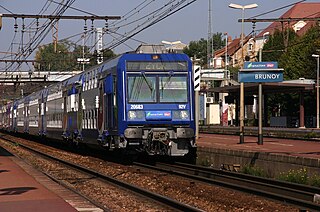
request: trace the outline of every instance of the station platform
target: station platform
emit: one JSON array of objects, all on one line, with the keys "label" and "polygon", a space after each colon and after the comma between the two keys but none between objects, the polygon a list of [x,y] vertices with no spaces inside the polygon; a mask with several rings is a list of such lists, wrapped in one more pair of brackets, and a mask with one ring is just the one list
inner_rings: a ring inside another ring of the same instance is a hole
[{"label": "station platform", "polygon": [[252,165],[260,167],[267,172],[270,176],[274,176],[282,172],[287,172],[291,170],[298,170],[304,168],[311,174],[320,174],[320,141],[300,139],[291,138],[263,137],[263,145],[258,145],[258,136],[244,136],[244,143],[240,144],[240,137],[237,135],[230,135],[210,133],[200,133],[197,141],[199,164],[203,163],[206,159],[206,163],[216,168],[220,167],[224,164],[238,164],[243,167],[244,166]]},{"label": "station platform", "polygon": [[[0,146],[0,212],[26,212],[30,211],[35,212],[54,212],[61,211],[65,212],[78,211],[65,200],[60,197],[57,193],[64,192],[64,188],[56,183],[51,181],[50,179],[7,151]],[[53,192],[52,187],[56,190],[61,190],[58,192]],[[46,184],[42,182],[46,180]]]}]

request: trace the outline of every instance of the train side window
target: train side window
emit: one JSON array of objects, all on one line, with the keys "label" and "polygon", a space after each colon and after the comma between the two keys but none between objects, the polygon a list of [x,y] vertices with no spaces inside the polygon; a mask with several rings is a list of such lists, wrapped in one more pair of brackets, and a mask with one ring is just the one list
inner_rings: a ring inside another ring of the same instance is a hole
[{"label": "train side window", "polygon": [[88,88],[89,84],[89,73],[87,73],[86,76],[86,90],[88,90],[89,86]]},{"label": "train side window", "polygon": [[91,72],[90,79],[90,89],[94,88],[93,87],[93,72]]},{"label": "train side window", "polygon": [[87,110],[86,113],[86,129],[89,129],[89,114]]},{"label": "train side window", "polygon": [[91,111],[91,129],[95,128],[94,127],[94,114],[92,109]]},{"label": "train side window", "polygon": [[92,114],[91,119],[91,129],[95,128],[94,127],[94,112],[95,111],[91,110],[91,116]]},{"label": "train side window", "polygon": [[83,122],[82,120],[83,125],[83,129],[86,129],[86,111],[84,111],[83,114]]},{"label": "train side window", "polygon": [[88,83],[88,89],[91,89],[91,72],[89,72]]},{"label": "train side window", "polygon": [[94,88],[97,88],[97,75],[98,71],[96,70],[95,69],[95,73],[94,77],[95,75],[94,80]]},{"label": "train side window", "polygon": [[88,88],[90,91],[91,87],[91,72],[89,72],[89,77]]},{"label": "train side window", "polygon": [[93,127],[95,130],[96,126],[96,110],[93,110]]},{"label": "train side window", "polygon": [[86,129],[89,129],[89,114],[87,109],[86,114]]},{"label": "train side window", "polygon": [[91,112],[89,109],[88,113],[89,117],[88,118],[88,129],[91,129]]},{"label": "train side window", "polygon": [[86,89],[86,74],[85,72],[83,79],[83,91],[87,90]]}]

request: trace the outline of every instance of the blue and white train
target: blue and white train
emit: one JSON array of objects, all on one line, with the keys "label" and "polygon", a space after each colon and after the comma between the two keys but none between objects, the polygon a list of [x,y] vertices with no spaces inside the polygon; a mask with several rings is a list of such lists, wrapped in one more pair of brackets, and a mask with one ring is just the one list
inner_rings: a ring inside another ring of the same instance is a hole
[{"label": "blue and white train", "polygon": [[166,53],[134,53],[123,54],[59,83],[53,84],[44,89],[2,106],[0,112],[0,126],[4,129],[12,132],[23,133],[44,137],[64,140],[68,142],[99,145],[107,149],[118,149],[133,150],[139,152],[145,152],[151,155],[184,156],[190,153],[194,153],[196,149],[195,138],[195,112],[192,63],[186,54]]}]

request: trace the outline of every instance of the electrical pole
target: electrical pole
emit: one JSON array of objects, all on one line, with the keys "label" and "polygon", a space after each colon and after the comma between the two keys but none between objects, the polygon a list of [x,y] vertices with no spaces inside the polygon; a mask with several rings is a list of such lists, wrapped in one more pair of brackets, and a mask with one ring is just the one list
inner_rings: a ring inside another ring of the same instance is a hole
[{"label": "electrical pole", "polygon": [[212,37],[212,0],[207,0],[209,1],[208,10],[208,32],[207,49],[207,65],[208,67],[206,68],[210,68],[211,66],[212,53],[213,49],[212,48],[213,44]]}]

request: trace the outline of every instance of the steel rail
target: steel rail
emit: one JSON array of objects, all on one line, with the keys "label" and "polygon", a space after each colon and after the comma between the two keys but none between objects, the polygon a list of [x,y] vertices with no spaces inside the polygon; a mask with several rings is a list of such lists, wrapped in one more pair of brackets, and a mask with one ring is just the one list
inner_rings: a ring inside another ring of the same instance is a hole
[{"label": "steel rail", "polygon": [[96,171],[79,165],[68,161],[63,160],[47,154],[31,148],[27,146],[17,142],[12,141],[9,139],[2,137],[0,137],[1,139],[6,140],[10,142],[15,143],[29,151],[33,152],[42,156],[61,163],[70,167],[81,171],[87,174],[89,174],[96,177],[113,184],[129,190],[161,203],[172,208],[181,211],[200,212],[204,211],[203,210],[193,207],[187,204],[182,203],[173,199],[167,197],[147,190],[137,186],[124,182],[103,174]]},{"label": "steel rail", "polygon": [[150,165],[142,163],[134,162],[134,165],[176,175],[203,182],[233,189],[253,194],[288,203],[300,207],[313,210],[319,210],[320,204],[313,203],[313,199],[316,194],[320,194],[320,189],[311,186],[307,186],[264,178],[234,172],[230,172],[209,168],[187,164],[180,163],[172,164],[159,163],[155,165]]}]

